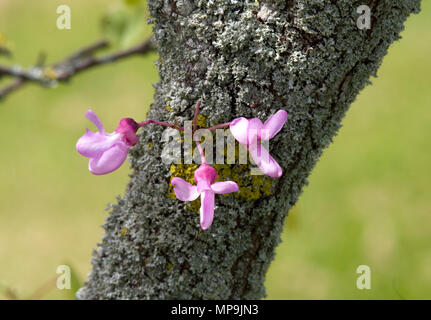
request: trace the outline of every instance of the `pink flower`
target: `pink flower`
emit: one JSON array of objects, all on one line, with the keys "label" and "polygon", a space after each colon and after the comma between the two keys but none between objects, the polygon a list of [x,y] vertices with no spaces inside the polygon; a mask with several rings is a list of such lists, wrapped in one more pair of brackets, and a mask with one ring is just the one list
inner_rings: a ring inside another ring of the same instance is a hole
[{"label": "pink flower", "polygon": [[278,163],[274,160],[266,149],[261,145],[261,141],[266,141],[274,137],[282,128],[288,117],[287,111],[280,110],[267,119],[267,120],[263,125],[261,120],[257,118],[249,119],[243,118],[243,117],[234,119],[230,124],[230,129],[232,134],[237,141],[248,149],[251,156],[256,164],[265,175],[276,178],[280,177],[282,174],[282,170]]},{"label": "pink flower", "polygon": [[178,177],[174,177],[171,181],[171,184],[174,185],[174,191],[177,198],[182,201],[192,201],[201,196],[200,223],[203,230],[207,229],[212,225],[214,214],[214,203],[215,193],[220,194],[224,194],[238,191],[238,186],[234,181],[218,182],[214,182],[218,176],[216,170],[208,164],[204,163],[195,171],[194,176],[197,186],[192,185],[186,181]]},{"label": "pink flower", "polygon": [[98,117],[92,110],[87,110],[86,117],[95,124],[98,129],[95,133],[87,129],[85,134],[79,139],[76,145],[77,151],[82,155],[89,158],[89,168],[90,172],[96,175],[100,175],[109,173],[119,168],[126,159],[129,149],[137,143],[138,139],[136,132],[139,126],[132,118],[122,118],[116,130],[112,133],[107,133]]}]

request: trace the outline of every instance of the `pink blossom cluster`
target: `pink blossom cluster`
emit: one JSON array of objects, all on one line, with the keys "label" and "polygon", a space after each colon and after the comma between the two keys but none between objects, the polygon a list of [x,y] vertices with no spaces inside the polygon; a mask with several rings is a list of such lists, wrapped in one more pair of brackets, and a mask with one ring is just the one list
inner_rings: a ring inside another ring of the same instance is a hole
[{"label": "pink blossom cluster", "polygon": [[[87,129],[85,134],[77,141],[76,148],[79,153],[89,159],[89,171],[97,176],[109,173],[119,168],[127,157],[129,149],[139,141],[136,133],[139,128],[152,123],[174,128],[183,132],[183,128],[160,121],[150,120],[138,123],[130,118],[123,118],[113,133],[107,133],[100,119],[92,110],[88,110],[86,116],[97,128],[98,132],[93,132]],[[248,119],[241,117],[223,125],[218,125],[212,128],[220,128],[229,126],[231,133],[240,144],[246,147],[255,163],[265,175],[275,178],[282,177],[282,168],[263,146],[261,141],[267,141],[273,138],[283,127],[288,117],[287,111],[280,110],[263,122],[257,118]],[[202,159],[202,163],[194,173],[195,186],[178,177],[172,178],[171,183],[174,187],[176,198],[182,201],[192,201],[200,197],[201,201],[200,214],[200,222],[202,229],[206,230],[211,226],[214,216],[215,194],[224,194],[238,191],[238,186],[234,181],[215,182],[218,175],[216,170],[206,162],[204,154],[198,141],[197,143]],[[194,124],[195,130],[197,115],[200,104],[198,104],[195,115]]]}]

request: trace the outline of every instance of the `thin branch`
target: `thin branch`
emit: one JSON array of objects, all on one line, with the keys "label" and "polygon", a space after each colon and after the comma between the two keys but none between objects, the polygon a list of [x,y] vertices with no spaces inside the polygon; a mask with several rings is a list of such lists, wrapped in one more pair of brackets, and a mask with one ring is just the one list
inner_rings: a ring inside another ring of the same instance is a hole
[{"label": "thin branch", "polygon": [[138,45],[129,49],[121,51],[101,57],[94,57],[94,54],[99,50],[107,48],[110,44],[105,40],[100,40],[78,51],[66,58],[46,68],[40,65],[34,67],[27,70],[19,66],[7,67],[9,66],[0,66],[0,77],[2,75],[15,78],[15,81],[1,89],[0,90],[0,100],[9,94],[21,88],[28,82],[34,82],[46,87],[53,87],[59,82],[66,82],[79,73],[94,67],[111,63],[136,55],[143,55],[154,50],[151,37]]},{"label": "thin branch", "polygon": [[213,126],[213,127],[208,128],[208,130],[212,131],[218,129],[224,128],[230,125],[232,123],[230,122],[226,123],[225,123]]},{"label": "thin branch", "polygon": [[154,124],[158,124],[163,126],[168,127],[179,130],[180,131],[184,131],[184,128],[182,127],[180,127],[175,124],[171,124],[166,122],[155,120],[147,120],[140,123],[139,122],[139,126],[142,127],[149,124],[153,123]]},{"label": "thin branch", "polygon": [[60,65],[69,61],[77,60],[78,59],[83,57],[92,55],[96,52],[102,49],[105,49],[109,47],[109,42],[106,40],[102,39],[90,45],[89,46],[79,50],[70,56],[54,65],[54,67],[56,67]]},{"label": "thin branch", "polygon": [[[152,39],[150,38],[144,42],[136,46],[126,50],[99,58],[93,57],[88,57],[84,59],[79,59],[77,63],[72,66],[72,68],[66,68],[65,70],[61,70],[59,75],[57,76],[56,80],[61,81],[66,81],[68,80],[77,73],[81,72],[86,70],[97,66],[115,62],[122,59],[130,57],[135,55],[148,53],[154,49],[152,45]],[[62,64],[67,66],[67,64]],[[53,69],[57,70],[58,68]]]},{"label": "thin branch", "polygon": [[10,84],[1,89],[0,90],[0,100],[9,94],[21,88],[26,82],[26,80],[20,78],[16,80],[15,80]]}]

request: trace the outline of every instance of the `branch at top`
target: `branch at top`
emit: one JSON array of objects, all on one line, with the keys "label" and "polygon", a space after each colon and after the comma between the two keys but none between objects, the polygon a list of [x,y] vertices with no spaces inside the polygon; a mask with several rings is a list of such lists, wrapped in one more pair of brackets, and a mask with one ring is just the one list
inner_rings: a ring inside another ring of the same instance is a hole
[{"label": "branch at top", "polygon": [[47,67],[38,64],[30,69],[25,69],[19,66],[0,66],[0,79],[2,76],[16,78],[13,82],[6,86],[0,89],[0,100],[9,94],[21,88],[28,82],[34,82],[46,87],[53,87],[59,82],[66,82],[79,73],[94,67],[111,63],[136,55],[143,55],[156,49],[152,43],[152,37],[132,48],[103,56],[98,58],[94,56],[96,52],[109,47],[109,43],[105,40],[100,40],[86,47],[79,50],[73,54],[66,58]]}]

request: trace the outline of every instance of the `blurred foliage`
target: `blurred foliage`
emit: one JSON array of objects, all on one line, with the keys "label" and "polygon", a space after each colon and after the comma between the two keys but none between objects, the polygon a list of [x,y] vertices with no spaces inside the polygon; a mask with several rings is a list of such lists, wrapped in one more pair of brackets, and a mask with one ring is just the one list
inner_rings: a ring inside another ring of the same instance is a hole
[{"label": "blurred foliage", "polygon": [[4,34],[0,32],[0,55],[6,56],[10,56],[11,54],[11,50],[9,42],[8,42],[6,37]]},{"label": "blurred foliage", "polygon": [[[373,299],[398,299],[431,298],[431,191],[430,150],[431,94],[429,76],[431,72],[431,3],[423,1],[423,13],[409,18],[401,41],[391,48],[372,86],[367,87],[352,106],[334,143],[327,149],[310,177],[310,183],[286,221],[286,229],[274,260],[267,275],[267,292],[270,299],[318,298]],[[107,213],[102,209],[126,189],[129,171],[127,164],[113,174],[95,177],[87,171],[87,160],[75,151],[75,142],[91,124],[83,116],[90,107],[100,116],[108,131],[112,131],[123,116],[143,120],[153,97],[153,84],[157,81],[156,54],[143,58],[138,57],[90,71],[53,90],[45,90],[37,86],[29,86],[12,95],[0,105],[0,280],[1,298],[29,297],[49,279],[56,277],[56,267],[66,261],[74,262],[72,290],[50,290],[40,298],[72,299],[76,288],[90,270],[91,252],[103,235],[102,225]],[[11,61],[0,55],[0,62],[32,65],[41,50],[47,53],[49,62],[58,60],[100,37],[99,20],[113,6],[118,8],[119,0],[74,0],[71,6],[73,17],[71,31],[59,31],[55,25],[56,19],[55,8],[64,2],[60,0],[41,1],[12,0],[0,2],[0,30],[14,42],[14,55]],[[372,290],[357,290],[356,285],[356,268],[362,264],[370,265],[372,272]],[[147,37],[151,32],[151,26],[146,25],[143,31]]]},{"label": "blurred foliage", "polygon": [[124,0],[124,1],[127,5],[132,6],[140,5],[144,2],[141,0]]},{"label": "blurred foliage", "polygon": [[125,48],[130,46],[136,42],[143,39],[144,31],[146,27],[147,12],[145,3],[140,0],[125,0],[123,3],[111,7],[101,20],[101,26],[104,36],[113,43],[120,47]]}]

